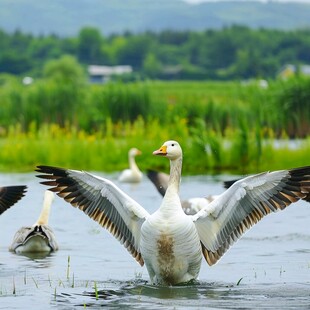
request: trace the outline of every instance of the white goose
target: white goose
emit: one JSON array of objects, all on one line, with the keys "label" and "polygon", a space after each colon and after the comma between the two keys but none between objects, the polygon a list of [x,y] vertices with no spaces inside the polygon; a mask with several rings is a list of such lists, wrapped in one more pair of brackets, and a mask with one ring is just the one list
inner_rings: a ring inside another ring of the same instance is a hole
[{"label": "white goose", "polygon": [[201,210],[195,215],[189,216],[183,212],[178,194],[182,163],[182,151],[180,145],[175,141],[166,141],[162,147],[152,154],[167,157],[170,161],[170,176],[167,190],[159,209],[151,215],[143,207],[108,180],[85,172],[47,166],[38,166],[36,171],[45,174],[37,176],[48,180],[41,183],[51,186],[53,191],[89,216],[111,232],[128,250],[141,266],[145,263],[152,283],[158,283],[166,285],[174,285],[196,279],[200,270],[203,255],[210,266],[215,264],[233,243],[239,239],[243,233],[267,214],[284,208],[308,194],[310,189],[310,167],[305,167],[259,174],[242,179],[234,184],[205,208]]},{"label": "white goose", "polygon": [[0,187],[0,215],[12,206],[22,198],[25,194],[27,187],[25,186],[3,186],[5,187]]},{"label": "white goose", "polygon": [[54,198],[54,193],[49,190],[45,191],[43,206],[42,210],[38,219],[34,225],[26,227],[22,227],[18,230],[14,236],[13,241],[9,249],[11,251],[18,253],[47,253],[58,250],[58,247],[55,236],[52,229],[48,224],[49,214],[51,205]]},{"label": "white goose", "polygon": [[142,172],[139,169],[135,161],[135,156],[140,155],[141,155],[141,151],[136,148],[131,148],[128,153],[129,169],[127,169],[123,170],[118,179],[120,182],[133,183],[137,183],[141,181],[143,176]]}]

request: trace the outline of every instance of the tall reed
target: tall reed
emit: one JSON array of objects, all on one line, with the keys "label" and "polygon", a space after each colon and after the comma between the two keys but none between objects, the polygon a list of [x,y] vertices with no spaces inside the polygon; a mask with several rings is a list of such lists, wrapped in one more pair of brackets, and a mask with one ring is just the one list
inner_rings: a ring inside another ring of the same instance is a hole
[{"label": "tall reed", "polygon": [[33,121],[38,124],[49,123],[56,123],[63,127],[68,123],[89,132],[100,130],[108,118],[114,123],[128,121],[133,122],[141,116],[145,121],[158,118],[164,126],[168,124],[177,116],[187,121],[188,125],[193,125],[198,117],[202,119],[212,128],[224,134],[227,129],[231,128],[235,130],[240,127],[240,118],[248,129],[254,130],[257,126],[271,128],[279,138],[284,131],[291,137],[306,137],[310,131],[310,89],[308,81],[298,80],[289,83],[277,82],[270,82],[269,89],[261,89],[255,83],[247,85],[235,82],[160,82],[110,83],[103,85],[94,85],[67,83],[61,83],[57,80],[47,79],[34,82],[32,85],[21,85],[17,83],[12,83],[0,88],[0,96],[2,100],[2,107],[0,111],[0,125],[6,130],[10,125],[20,123],[26,132]]}]

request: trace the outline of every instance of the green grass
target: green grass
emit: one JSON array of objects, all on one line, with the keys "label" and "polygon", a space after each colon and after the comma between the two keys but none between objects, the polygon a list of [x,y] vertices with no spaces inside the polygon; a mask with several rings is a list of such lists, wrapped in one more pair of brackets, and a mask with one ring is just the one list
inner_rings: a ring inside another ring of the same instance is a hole
[{"label": "green grass", "polygon": [[12,84],[0,88],[1,107],[0,114],[0,135],[6,133],[12,125],[20,124],[22,130],[26,132],[30,130],[34,122],[38,127],[45,123],[52,124],[57,124],[63,127],[74,126],[89,133],[106,130],[105,124],[109,119],[115,124],[119,122],[133,122],[140,118],[147,122],[157,119],[165,126],[169,126],[176,118],[185,119],[189,125],[193,125],[197,118],[203,120],[209,128],[219,131],[223,134],[229,129],[239,130],[241,123],[250,130],[254,130],[258,126],[271,128],[278,137],[285,131],[290,137],[304,137],[309,135],[310,127],[310,84],[309,80],[298,79],[288,82],[270,81],[268,89],[261,89],[256,82],[246,84],[239,82],[204,82],[176,81],[171,82],[153,81],[130,83],[111,83],[100,85],[58,83],[48,80],[40,80],[28,86]]},{"label": "green grass", "polygon": [[[200,82],[178,81],[171,82],[151,81],[135,83],[120,83],[100,85],[63,85],[54,81],[41,80],[26,87],[15,83],[0,88],[1,107],[0,112],[0,171],[33,171],[36,165],[43,164],[79,169],[112,172],[121,170],[127,167],[127,152],[132,147],[140,148],[144,155],[137,158],[138,165],[144,170],[150,168],[168,171],[168,161],[156,158],[150,154],[165,141],[171,139],[179,141],[184,151],[184,174],[224,173],[245,173],[309,165],[310,103],[310,80],[301,80],[297,79],[289,82],[270,81],[268,89],[259,88],[256,82],[245,84],[238,82]],[[278,149],[273,145],[276,138],[289,142],[288,137],[303,140],[295,150],[284,144]]]},{"label": "green grass", "polygon": [[276,148],[270,130],[268,139],[261,136],[267,136],[266,132],[245,130],[229,131],[224,136],[220,133],[206,128],[200,122],[191,128],[184,119],[178,119],[170,126],[161,126],[160,122],[155,120],[146,124],[141,118],[132,124],[127,122],[114,124],[108,122],[106,132],[97,132],[90,134],[72,127],[61,128],[57,125],[46,125],[41,128],[25,133],[18,127],[10,129],[9,134],[4,138],[0,138],[0,170],[13,172],[33,171],[37,165],[41,164],[94,171],[115,172],[128,167],[127,156],[128,150],[132,147],[137,147],[142,151],[142,155],[135,158],[142,171],[151,168],[168,172],[169,161],[152,155],[153,151],[161,146],[163,142],[169,139],[174,139],[180,142],[184,152],[183,169],[183,174],[248,173],[252,173],[260,171],[290,168],[309,164],[310,138],[299,140],[296,148],[291,148],[288,139],[283,139],[280,147]]}]

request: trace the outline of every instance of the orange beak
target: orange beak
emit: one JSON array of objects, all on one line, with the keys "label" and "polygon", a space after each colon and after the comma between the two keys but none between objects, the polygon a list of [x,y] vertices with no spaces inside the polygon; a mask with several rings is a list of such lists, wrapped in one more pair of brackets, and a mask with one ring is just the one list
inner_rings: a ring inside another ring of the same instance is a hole
[{"label": "orange beak", "polygon": [[161,148],[153,152],[153,155],[166,156],[167,154],[167,146],[164,145],[160,147]]}]

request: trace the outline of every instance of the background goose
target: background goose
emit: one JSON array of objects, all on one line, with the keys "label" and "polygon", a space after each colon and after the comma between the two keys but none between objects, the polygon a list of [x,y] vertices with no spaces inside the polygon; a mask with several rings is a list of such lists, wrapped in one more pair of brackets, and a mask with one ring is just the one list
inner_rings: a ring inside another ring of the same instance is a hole
[{"label": "background goose", "polygon": [[21,227],[16,233],[13,239],[13,241],[9,249],[10,251],[14,251],[17,253],[47,253],[58,250],[58,247],[55,236],[51,228],[48,224],[49,214],[51,205],[54,198],[53,192],[46,190],[44,196],[43,207],[39,217],[35,224],[32,226],[25,227]]},{"label": "background goose", "polygon": [[210,266],[215,264],[233,243],[239,239],[244,232],[268,214],[283,209],[309,194],[310,186],[310,167],[305,167],[279,171],[262,173],[239,180],[207,206],[194,215],[190,216],[185,214],[182,209],[178,193],[182,166],[182,151],[180,145],[175,141],[166,141],[159,150],[153,152],[154,155],[167,157],[170,161],[170,174],[168,187],[159,209],[151,214],[109,180],[86,172],[47,166],[38,166],[36,171],[44,174],[37,176],[48,180],[41,183],[52,187],[51,189],[73,206],[78,208],[113,234],[128,250],[141,266],[145,264],[152,283],[158,283],[166,285],[174,285],[196,279],[200,270],[203,255]]},{"label": "background goose", "polygon": [[143,176],[142,172],[139,169],[135,161],[135,156],[140,155],[141,155],[141,151],[136,148],[131,148],[128,153],[129,169],[127,169],[123,170],[118,179],[121,182],[133,183],[137,183],[141,181]]},{"label": "background goose", "polygon": [[0,187],[0,215],[12,206],[24,196],[26,192],[27,186],[8,186],[4,187]]}]

